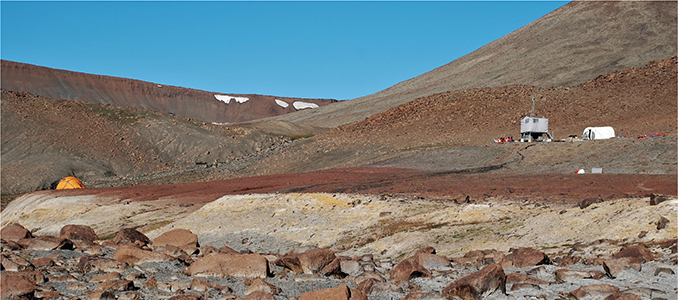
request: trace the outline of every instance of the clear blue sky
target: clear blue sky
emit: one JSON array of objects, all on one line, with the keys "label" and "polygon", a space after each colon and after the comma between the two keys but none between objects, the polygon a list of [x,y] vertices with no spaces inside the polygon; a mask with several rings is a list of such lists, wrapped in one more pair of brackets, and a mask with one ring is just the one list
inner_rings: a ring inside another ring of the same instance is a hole
[{"label": "clear blue sky", "polygon": [[1,1],[1,55],[2,59],[73,71],[129,78],[220,93],[257,94],[294,97],[350,99],[374,93],[448,63],[539,18],[567,2],[236,2],[15,2]]}]

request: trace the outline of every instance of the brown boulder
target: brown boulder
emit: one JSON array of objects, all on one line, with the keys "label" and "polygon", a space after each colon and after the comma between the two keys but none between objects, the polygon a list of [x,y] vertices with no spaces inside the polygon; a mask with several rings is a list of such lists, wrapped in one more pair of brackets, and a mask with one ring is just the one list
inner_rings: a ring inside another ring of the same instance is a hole
[{"label": "brown boulder", "polygon": [[503,270],[499,264],[491,264],[481,270],[470,274],[450,284],[441,291],[441,296],[451,299],[456,296],[466,300],[481,300],[485,295],[493,293],[499,289],[501,293],[506,294],[506,277]]},{"label": "brown boulder", "polygon": [[153,240],[152,248],[161,248],[170,245],[175,246],[182,249],[187,248],[192,248],[199,247],[198,236],[189,230],[183,229],[174,229],[169,231],[162,234]]},{"label": "brown boulder", "polygon": [[143,300],[143,298],[140,293],[136,292],[123,292],[119,294],[117,300]]},{"label": "brown boulder", "polygon": [[235,250],[230,247],[226,246],[223,246],[219,248],[218,251],[219,252],[226,254],[240,254],[239,252]]},{"label": "brown boulder", "polygon": [[150,262],[154,262],[169,261],[173,259],[173,258],[163,253],[151,251],[148,251],[133,247],[129,246],[122,246],[117,249],[115,253],[114,258],[119,261],[125,262],[129,264],[140,264]]},{"label": "brown boulder", "polygon": [[300,295],[299,300],[349,300],[351,295],[350,290],[346,285],[342,285],[334,288],[330,288],[304,293]]},{"label": "brown boulder", "polygon": [[506,284],[512,284],[523,283],[539,285],[548,285],[551,283],[550,282],[542,280],[538,278],[523,274],[515,273],[511,273],[506,275]]},{"label": "brown boulder", "polygon": [[74,250],[74,244],[70,240],[63,238],[59,237],[45,236],[38,236],[38,237],[22,239],[16,242],[24,248],[28,249],[37,250],[44,250],[48,251],[55,250]]},{"label": "brown boulder", "polygon": [[555,275],[556,282],[561,283],[566,282],[570,282],[581,279],[588,278],[592,278],[592,274],[590,272],[586,271],[581,271],[565,269],[560,269],[556,270],[554,275]]},{"label": "brown boulder", "polygon": [[630,246],[623,249],[619,252],[614,255],[613,258],[635,257],[640,258],[642,262],[653,261],[654,257],[653,253],[648,249],[644,247],[640,246]]},{"label": "brown boulder", "polygon": [[416,256],[419,254],[436,254],[436,251],[434,247],[430,246],[425,246],[427,247],[424,247],[415,252],[416,253],[412,256]]},{"label": "brown boulder", "polygon": [[657,230],[660,230],[666,228],[668,222],[669,223],[670,221],[668,219],[662,216],[657,222],[657,227],[656,225]]},{"label": "brown boulder", "polygon": [[80,270],[87,272],[91,271],[112,272],[123,272],[130,266],[125,262],[107,258],[95,258],[87,256],[81,256],[78,263],[77,268]]},{"label": "brown boulder", "polygon": [[214,288],[215,286],[211,283],[205,280],[204,280],[197,278],[193,278],[193,279],[189,288],[194,291],[202,292],[206,291],[210,288]]},{"label": "brown boulder", "polygon": [[0,235],[3,240],[16,242],[22,239],[33,238],[33,236],[30,231],[21,225],[17,223],[13,223],[4,227],[0,231]]},{"label": "brown boulder", "polygon": [[135,289],[133,281],[121,279],[113,279],[115,280],[110,280],[99,283],[96,287],[97,290],[103,290],[124,291],[130,291]]},{"label": "brown boulder", "polygon": [[350,300],[368,300],[367,296],[359,290],[352,288],[350,290]]},{"label": "brown boulder", "polygon": [[89,281],[92,282],[102,282],[112,280],[118,280],[121,278],[121,274],[118,272],[112,272],[108,273],[104,273],[97,275],[91,277]]},{"label": "brown boulder", "polygon": [[45,268],[50,267],[55,265],[55,263],[53,259],[49,257],[43,257],[41,258],[35,259],[31,261],[31,264],[36,268]]},{"label": "brown boulder", "polygon": [[248,295],[254,292],[256,292],[260,291],[275,295],[281,292],[280,288],[276,286],[266,282],[262,279],[260,278],[256,278],[243,294]]},{"label": "brown boulder", "polygon": [[416,255],[415,254],[418,264],[429,271],[434,270],[440,271],[441,270],[449,270],[453,267],[448,259],[434,254],[425,253],[421,253]]},{"label": "brown boulder", "polygon": [[[328,274],[336,273],[340,271],[340,262],[338,261],[328,269],[322,270],[335,261],[336,257],[332,250],[325,248],[307,250],[306,248],[296,248],[287,253],[282,257],[278,258],[274,263],[279,266],[287,268],[297,274],[303,273],[308,274],[316,274],[324,272]],[[306,250],[303,252],[300,250]]]},{"label": "brown boulder", "polygon": [[622,257],[624,258],[609,259],[603,261],[603,267],[606,273],[610,278],[614,278],[618,277],[620,273],[628,269],[636,270],[637,271],[641,271],[642,263],[641,259],[637,257]]},{"label": "brown boulder", "polygon": [[515,249],[508,255],[504,259],[512,262],[515,267],[520,268],[524,268],[539,265],[546,264],[550,264],[550,260],[548,256],[544,253],[538,250],[532,248],[523,247]]},{"label": "brown boulder", "polygon": [[21,257],[12,253],[3,253],[0,257],[0,263],[3,269],[7,271],[16,272],[35,269],[32,264]]},{"label": "brown boulder", "polygon": [[115,294],[114,294],[110,291],[100,290],[96,290],[98,291],[87,292],[87,294],[90,300],[114,300],[116,299]]},{"label": "brown boulder", "polygon": [[245,300],[275,300],[274,296],[270,293],[263,291],[256,291],[246,295],[246,297],[242,299]]},{"label": "brown boulder", "polygon": [[182,294],[180,295],[176,295],[169,298],[166,300],[199,300],[203,299],[201,295],[193,294]]},{"label": "brown boulder", "polygon": [[150,239],[147,236],[133,228],[124,228],[120,229],[113,240],[114,243],[119,244],[125,244],[132,243],[132,244],[136,243],[142,245],[147,245],[151,243]]},{"label": "brown boulder", "polygon": [[332,262],[323,267],[319,273],[325,276],[328,276],[332,275],[340,277],[342,277],[346,276],[346,274],[342,272],[341,266],[341,262],[339,258],[335,258]]},{"label": "brown boulder", "polygon": [[48,282],[77,282],[78,280],[75,276],[68,274],[64,274],[66,275],[62,275],[48,276],[47,279]]},{"label": "brown boulder", "polygon": [[65,225],[60,231],[60,237],[73,241],[78,242],[93,242],[99,239],[97,235],[94,230],[90,227],[85,225]]},{"label": "brown boulder", "polygon": [[639,296],[635,294],[631,293],[614,293],[604,298],[604,300],[640,300],[643,299]]},{"label": "brown boulder", "polygon": [[233,254],[211,253],[195,261],[189,268],[189,273],[193,276],[229,276],[252,278],[266,278],[269,272],[268,262],[265,257],[258,254],[249,254],[237,255]]},{"label": "brown boulder", "polygon": [[417,257],[411,257],[404,260],[397,265],[391,272],[390,280],[396,284],[400,285],[408,281],[412,278],[419,277],[424,277],[431,278],[432,274],[426,269],[418,263]]},{"label": "brown boulder", "polygon": [[329,249],[325,248],[320,248],[307,251],[303,253],[298,256],[301,268],[305,274],[316,274],[321,272],[324,267],[328,265],[334,261],[336,257],[333,251]]},{"label": "brown boulder", "polygon": [[185,251],[178,247],[171,245],[165,245],[163,250],[162,253],[163,253],[170,256],[175,257],[186,255],[188,255]]},{"label": "brown boulder", "polygon": [[286,253],[286,255],[275,260],[274,264],[288,269],[295,273],[295,274],[299,274],[303,272],[303,270],[301,267],[298,255],[287,255]]},{"label": "brown boulder", "polygon": [[653,193],[650,196],[650,205],[658,205],[658,204],[663,202],[669,200],[669,197],[665,195]]},{"label": "brown boulder", "polygon": [[584,286],[577,289],[573,291],[568,294],[568,298],[573,299],[594,299],[606,297],[611,294],[619,292],[619,288],[611,285],[605,284],[598,284],[596,285]]},{"label": "brown boulder", "polygon": [[354,260],[341,260],[339,262],[340,264],[340,268],[341,272],[350,276],[355,276],[359,275],[363,273],[363,269],[359,262]]},{"label": "brown boulder", "polygon": [[367,295],[371,294],[372,288],[376,282],[379,282],[379,280],[375,278],[370,278],[363,280],[358,284],[357,289]]},{"label": "brown boulder", "polygon": [[36,288],[36,283],[25,278],[19,273],[2,273],[0,276],[0,295],[2,299],[34,299],[34,295]]},{"label": "brown boulder", "polygon": [[534,289],[539,290],[541,289],[539,285],[530,283],[514,283],[516,284],[512,284],[510,291],[516,291],[524,289]]}]

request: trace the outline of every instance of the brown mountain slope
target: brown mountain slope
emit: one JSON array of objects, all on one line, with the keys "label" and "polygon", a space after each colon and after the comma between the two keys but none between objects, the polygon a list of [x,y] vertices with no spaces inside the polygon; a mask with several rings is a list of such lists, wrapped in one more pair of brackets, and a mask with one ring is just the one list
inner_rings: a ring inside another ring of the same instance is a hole
[{"label": "brown mountain slope", "polygon": [[324,127],[333,127],[361,120],[417,98],[442,92],[481,87],[498,87],[517,84],[541,87],[567,86],[582,83],[604,73],[642,66],[651,61],[665,60],[677,55],[676,45],[678,24],[677,20],[678,10],[676,1],[657,2],[645,1],[576,1],[568,4],[537,20],[481,48],[446,65],[377,93],[349,101],[345,101],[313,111],[304,111],[275,118],[277,119]]},{"label": "brown mountain slope", "polygon": [[19,193],[48,188],[64,176],[75,175],[89,184],[95,181],[100,185],[117,185],[133,183],[137,177],[146,174],[174,174],[183,170],[201,168],[244,157],[263,150],[280,145],[286,140],[280,136],[242,127],[220,126],[157,113],[146,110],[63,100],[56,100],[24,93],[2,90],[2,193]]},{"label": "brown mountain slope", "polygon": [[[248,174],[267,174],[308,171],[328,168],[366,166],[399,167],[441,172],[480,172],[491,171],[517,173],[568,173],[580,168],[603,167],[610,173],[676,173],[677,81],[676,58],[650,64],[641,68],[634,68],[602,75],[579,85],[568,87],[543,88],[518,85],[496,88],[469,89],[442,93],[424,97],[370,117],[362,121],[338,127],[298,143],[296,147],[281,148],[247,169]],[[531,97],[535,97],[537,114],[549,118],[549,127],[557,139],[582,134],[584,128],[590,126],[614,126],[617,135],[626,134],[627,138],[588,142],[527,144],[523,143],[491,144],[494,138],[512,136],[519,137],[519,120],[530,113]],[[666,138],[636,139],[640,134],[671,133]]]},{"label": "brown mountain slope", "polygon": [[[677,59],[673,58],[645,66],[606,74],[579,85],[570,87],[546,88],[515,86],[463,90],[424,97],[359,122],[339,127],[311,137],[293,140],[257,130],[235,126],[218,126],[143,110],[52,99],[8,91],[2,91],[2,192],[14,193],[46,188],[63,176],[75,174],[91,187],[186,182],[270,174],[285,174],[333,168],[368,166],[404,168],[447,173],[469,173],[488,172],[514,174],[534,173],[541,174],[568,173],[580,168],[603,167],[606,173],[676,174],[676,129]],[[530,111],[530,97],[535,97],[537,114],[547,116],[556,139],[582,133],[583,127],[610,125],[629,138],[594,142],[523,144],[491,144],[492,139],[502,136],[518,136],[518,121]],[[634,139],[638,135],[656,132],[671,133],[664,138]]]},{"label": "brown mountain slope", "polygon": [[[317,104],[321,106],[336,102],[336,100],[287,98],[261,95],[243,95],[227,94],[236,97],[248,97],[249,101],[242,103],[231,101],[227,103],[217,100],[214,96],[223,94],[158,84],[136,80],[67,71],[2,60],[2,89],[12,91],[25,92],[55,99],[63,99],[121,106],[142,108],[164,113],[171,113],[180,116],[209,122],[230,123],[241,122],[295,112],[294,102],[298,101]],[[276,103],[276,99],[286,102],[289,106],[283,107]]]}]

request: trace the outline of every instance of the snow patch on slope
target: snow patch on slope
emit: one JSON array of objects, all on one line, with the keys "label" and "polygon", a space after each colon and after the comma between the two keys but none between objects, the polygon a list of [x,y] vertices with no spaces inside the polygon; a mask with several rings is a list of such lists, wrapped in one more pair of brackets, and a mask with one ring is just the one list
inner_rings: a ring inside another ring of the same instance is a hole
[{"label": "snow patch on slope", "polygon": [[282,100],[276,99],[275,100],[276,104],[277,104],[282,107],[285,108],[286,108],[290,105],[288,103]]},{"label": "snow patch on slope", "polygon": [[248,97],[240,97],[225,95],[216,95],[215,93],[214,97],[218,100],[227,103],[225,104],[230,104],[230,101],[233,100],[239,103],[244,103],[250,100],[249,99]]},{"label": "snow patch on slope", "polygon": [[310,108],[317,108],[320,106],[316,105],[318,104],[305,102],[299,101],[295,101],[293,104],[294,108],[298,110]]}]

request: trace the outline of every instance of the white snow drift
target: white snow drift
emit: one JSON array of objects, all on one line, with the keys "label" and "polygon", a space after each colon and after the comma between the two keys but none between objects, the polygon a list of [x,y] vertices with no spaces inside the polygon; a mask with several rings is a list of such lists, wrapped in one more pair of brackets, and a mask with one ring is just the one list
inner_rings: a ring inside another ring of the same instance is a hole
[{"label": "white snow drift", "polygon": [[225,95],[216,95],[215,93],[214,97],[218,100],[227,103],[225,104],[230,104],[230,101],[233,100],[239,103],[244,103],[250,100],[249,99],[248,97],[240,97]]},{"label": "white snow drift", "polygon": [[295,101],[293,104],[294,108],[298,110],[310,108],[317,108],[320,106],[316,105],[318,104],[305,102],[299,101]]},{"label": "white snow drift", "polygon": [[290,105],[288,103],[282,100],[276,99],[275,100],[276,104],[277,104],[282,107],[285,108],[286,108]]}]

